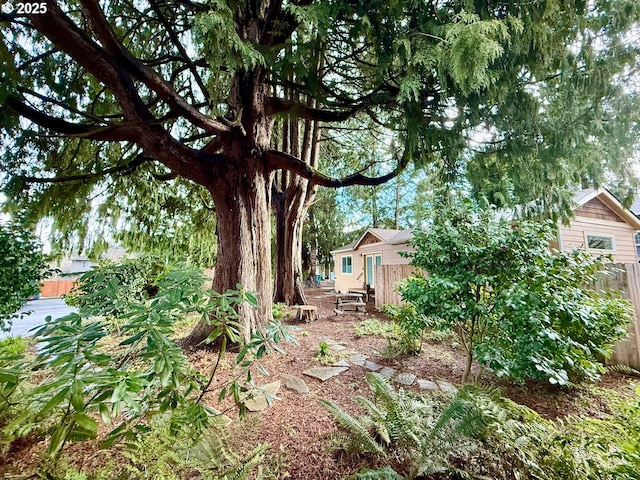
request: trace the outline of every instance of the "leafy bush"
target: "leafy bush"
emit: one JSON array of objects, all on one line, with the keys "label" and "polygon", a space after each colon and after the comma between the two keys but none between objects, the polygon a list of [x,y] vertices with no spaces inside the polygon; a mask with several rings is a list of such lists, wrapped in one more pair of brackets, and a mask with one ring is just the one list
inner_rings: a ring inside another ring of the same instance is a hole
[{"label": "leafy bush", "polygon": [[386,353],[389,356],[395,356],[403,354],[416,354],[421,351],[425,332],[429,326],[429,322],[427,317],[417,312],[414,306],[410,304],[396,305],[387,304],[382,307],[383,313],[394,320],[400,328],[401,334],[396,341],[390,340]]},{"label": "leafy bush", "polygon": [[136,258],[102,262],[81,276],[75,288],[65,296],[65,303],[78,308],[82,314],[118,318],[128,311],[128,306],[133,302],[143,302],[153,297],[157,291],[157,286],[153,285],[165,267],[164,263],[158,258],[146,256]]},{"label": "leafy bush", "polygon": [[26,301],[30,297],[39,293],[39,285],[42,280],[50,276],[51,272],[46,262],[45,257],[38,242],[24,227],[17,223],[0,223],[0,329],[8,329],[12,320],[16,317],[16,313]]},{"label": "leafy bush", "polygon": [[17,337],[10,337],[0,340],[0,356],[6,355],[7,356],[15,355],[19,355],[23,354],[26,349],[29,345],[29,343],[26,338],[19,336]]},{"label": "leafy bush", "polygon": [[400,288],[404,300],[410,302],[424,317],[416,320],[415,336],[420,326],[432,325],[436,328],[455,330],[467,355],[467,362],[463,382],[468,381],[474,356],[499,376],[508,376],[521,381],[527,378],[542,379],[565,385],[577,380],[597,378],[603,367],[598,360],[608,355],[617,341],[626,334],[626,326],[633,318],[631,305],[625,300],[611,296],[600,296],[586,287],[602,274],[603,262],[583,251],[551,252],[549,242],[553,235],[553,226],[524,221],[513,225],[490,212],[461,207],[453,207],[442,212],[428,232],[416,231],[413,238],[415,252],[409,254],[412,264],[429,273],[408,279]]},{"label": "leafy bush", "polygon": [[[122,439],[132,440],[147,429],[150,419],[158,415],[166,416],[174,436],[187,428],[194,438],[208,427],[219,413],[201,403],[207,393],[217,390],[220,400],[230,395],[243,413],[246,394],[253,388],[251,371],[261,357],[281,339],[292,339],[287,330],[275,322],[253,336],[250,341],[239,346],[236,375],[222,386],[213,383],[221,357],[225,354],[227,342],[241,343],[240,326],[237,321],[237,307],[244,303],[257,306],[256,295],[239,288],[222,294],[202,289],[202,274],[188,267],[177,267],[163,272],[152,286],[155,292],[153,298],[146,300],[135,297],[119,305],[123,351],[101,348],[101,339],[108,335],[104,317],[93,316],[104,309],[106,302],[93,305],[87,302],[75,313],[56,319],[49,318],[35,334],[41,346],[33,368],[47,372],[47,378],[27,397],[20,399],[23,406],[34,409],[33,422],[51,422],[47,454],[49,467],[55,471],[60,454],[67,442],[96,438],[99,420],[108,425],[114,423],[103,445],[109,446]],[[172,339],[173,326],[188,313],[196,313],[215,327],[208,340],[219,344],[218,360],[208,376],[201,375],[191,367],[182,350]],[[113,280],[93,290],[94,295],[115,301],[125,287]],[[19,378],[8,368],[0,378],[10,388]]]}]

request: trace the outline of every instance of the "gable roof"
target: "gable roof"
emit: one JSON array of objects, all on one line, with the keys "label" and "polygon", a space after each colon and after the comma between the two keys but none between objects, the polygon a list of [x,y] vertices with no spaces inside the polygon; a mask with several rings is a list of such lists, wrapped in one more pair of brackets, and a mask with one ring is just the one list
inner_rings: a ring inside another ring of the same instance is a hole
[{"label": "gable roof", "polygon": [[599,188],[597,189],[591,188],[578,191],[574,195],[573,201],[577,204],[576,208],[581,206],[596,198],[597,198],[601,201],[615,213],[630,225],[631,225],[634,230],[640,230],[640,219],[633,211],[626,209],[614,195],[605,188]]},{"label": "gable roof", "polygon": [[331,251],[331,253],[335,253],[347,251],[356,250],[367,235],[372,235],[377,238],[381,242],[391,244],[399,244],[407,242],[412,236],[412,231],[410,230],[387,229],[373,228],[368,228],[357,240],[339,248]]}]

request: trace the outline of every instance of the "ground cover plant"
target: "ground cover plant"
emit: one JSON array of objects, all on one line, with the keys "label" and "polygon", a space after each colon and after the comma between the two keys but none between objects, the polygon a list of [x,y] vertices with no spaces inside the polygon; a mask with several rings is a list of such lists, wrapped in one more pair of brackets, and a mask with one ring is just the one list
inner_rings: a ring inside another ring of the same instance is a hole
[{"label": "ground cover plant", "polygon": [[[387,466],[376,469],[362,469],[355,478],[372,479],[472,478],[483,479],[593,480],[640,479],[637,433],[640,411],[639,396],[616,403],[614,413],[604,420],[570,416],[560,421],[546,420],[532,410],[501,397],[498,390],[465,386],[453,396],[438,396],[413,393],[394,388],[383,376],[369,372],[367,378],[374,398],[356,397],[355,401],[365,410],[365,416],[353,417],[333,402],[319,400],[341,427],[333,437],[334,448],[355,452],[362,456],[377,457],[377,462]],[[442,477],[434,474],[447,474]]]},{"label": "ground cover plant", "polygon": [[506,376],[522,381],[526,379],[544,379],[550,382],[565,385],[585,379],[595,380],[603,371],[601,360],[609,356],[615,343],[626,334],[626,328],[633,318],[633,308],[629,302],[611,294],[605,295],[589,289],[589,284],[605,273],[603,260],[580,250],[557,252],[550,249],[549,242],[553,237],[553,226],[540,222],[520,221],[516,223],[498,217],[494,211],[480,209],[469,204],[448,205],[438,210],[433,224],[426,231],[414,231],[413,242],[416,251],[410,254],[411,264],[428,273],[410,278],[399,288],[404,300],[412,304],[421,316],[412,316],[414,324],[408,322],[416,339],[427,326],[448,330],[455,330],[466,354],[466,368],[462,378],[463,383],[469,381],[473,359],[499,376]]},{"label": "ground cover plant", "polygon": [[[232,422],[225,428],[214,425],[203,430],[203,437],[213,435],[225,438],[221,457],[215,456],[207,468],[191,454],[190,442],[181,440],[190,435],[188,428],[169,434],[172,414],[159,415],[150,423],[142,422],[143,430],[129,440],[125,438],[108,449],[99,448],[102,442],[117,425],[117,418],[108,426],[103,424],[99,411],[88,414],[100,424],[95,440],[67,441],[55,466],[48,466],[52,476],[74,480],[152,479],[152,475],[185,478],[223,478],[224,471],[216,468],[227,454],[231,459],[224,465],[241,467],[252,459],[252,451],[270,444],[258,457],[248,478],[254,478],[304,480],[315,478],[334,480],[345,479],[360,472],[388,467],[403,475],[409,474],[393,461],[383,465],[381,456],[329,449],[339,424],[318,403],[319,398],[329,400],[357,420],[365,411],[352,400],[359,396],[375,401],[366,379],[367,368],[354,365],[338,377],[322,382],[303,376],[302,370],[319,366],[315,356],[321,342],[334,338],[346,350],[334,352],[336,358],[348,360],[347,350],[362,353],[378,364],[436,381],[458,382],[464,369],[464,359],[451,337],[437,338],[427,329],[420,354],[387,357],[388,339],[378,333],[375,324],[394,325],[394,321],[371,307],[369,315],[334,315],[334,301],[324,290],[311,288],[307,293],[311,303],[318,306],[319,320],[301,325],[292,313],[283,319],[284,324],[301,328],[296,334],[299,344],[285,344],[286,355],[264,355],[259,362],[268,372],[253,371],[253,380],[258,385],[283,380],[283,374],[304,378],[310,389],[309,394],[299,394],[282,386],[271,406],[260,413],[246,412],[242,421],[230,412],[238,412],[231,397],[218,403],[219,388],[237,375],[237,351],[230,347],[219,365],[209,393],[201,399],[204,405],[226,413]],[[580,434],[583,425],[577,424],[568,436],[573,443],[579,438],[594,445],[606,445],[604,435],[609,429],[606,424],[627,425],[628,437],[616,434],[629,452],[633,454],[634,417],[619,413],[617,405],[633,407],[637,402],[632,385],[633,378],[614,372],[605,374],[598,384],[567,388],[531,381],[522,386],[486,373],[482,376],[483,383],[500,386],[503,395],[534,410],[542,422],[555,426],[545,436],[531,437],[541,449],[530,443],[518,455],[506,447],[498,434],[509,428],[506,415],[499,415],[507,424],[491,420],[495,433],[460,439],[469,455],[448,457],[452,465],[443,464],[446,468],[475,472],[497,480],[510,479],[508,468],[519,461],[517,456],[529,452],[522,461],[540,463],[550,445],[559,442],[553,451],[564,451],[570,460],[572,452],[560,449],[565,439],[562,424],[574,424],[572,418],[602,421],[603,432]],[[59,417],[55,408],[50,420],[19,425],[31,431],[13,439],[0,454],[0,476],[23,476],[29,473],[43,473],[42,460]],[[189,364],[199,375],[208,375],[216,367],[217,355],[209,348],[183,350]],[[17,408],[6,410],[14,417],[24,409],[24,396],[37,386],[46,373],[45,369],[37,372],[25,371],[16,395],[10,398]],[[116,331],[108,331],[97,346],[114,355],[124,353],[126,347],[117,346],[126,337]],[[435,418],[448,404],[450,396],[436,392],[418,402],[430,402]],[[183,336],[199,317],[191,314],[178,321]],[[425,392],[415,385],[404,389],[403,395],[415,396]],[[357,335],[356,330],[365,320],[370,327],[367,335]],[[139,357],[132,362],[142,369],[149,363]],[[528,417],[516,409],[513,417],[523,421]],[[483,416],[495,415],[492,408],[481,412]],[[33,347],[27,347],[26,357],[33,355]],[[622,455],[623,449],[615,446],[616,455]],[[396,394],[401,386],[392,382]],[[389,458],[395,457],[392,450],[387,449]],[[445,473],[433,478],[445,479]],[[160,463],[151,465],[152,457]]]}]

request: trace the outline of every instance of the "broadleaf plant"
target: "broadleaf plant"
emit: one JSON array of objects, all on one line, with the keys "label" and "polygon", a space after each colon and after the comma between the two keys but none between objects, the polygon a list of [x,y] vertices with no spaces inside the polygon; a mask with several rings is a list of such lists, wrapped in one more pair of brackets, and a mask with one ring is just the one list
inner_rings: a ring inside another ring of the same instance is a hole
[{"label": "broadleaf plant", "polygon": [[549,223],[528,221],[512,222],[498,216],[491,210],[483,210],[471,205],[452,205],[440,209],[429,229],[415,231],[413,238],[414,252],[409,255],[412,264],[428,274],[419,274],[405,281],[400,290],[404,300],[410,302],[424,317],[425,325],[432,324],[435,328],[455,330],[466,353],[466,367],[462,380],[468,382],[474,358],[499,376],[507,376],[520,381],[531,378],[564,385],[586,379],[595,380],[602,371],[601,360],[611,354],[614,344],[626,334],[626,327],[633,318],[633,309],[628,301],[591,290],[589,286],[601,275],[606,274],[602,258],[597,258],[582,250],[556,252],[549,247],[555,227]]},{"label": "broadleaf plant", "polygon": [[[171,430],[176,432],[188,430],[195,439],[221,413],[204,403],[205,394],[219,390],[219,397],[232,396],[241,413],[253,387],[251,371],[257,361],[279,340],[294,338],[280,325],[271,325],[263,332],[255,333],[250,342],[239,344],[241,337],[238,332],[237,309],[242,304],[257,305],[257,298],[238,285],[236,289],[221,294],[203,288],[204,277],[199,269],[183,266],[175,266],[164,270],[153,283],[154,297],[126,297],[117,318],[121,325],[119,346],[106,348],[101,344],[109,334],[109,322],[103,314],[105,302],[92,303],[80,298],[80,312],[55,319],[48,317],[45,324],[34,333],[41,346],[33,367],[46,377],[25,401],[33,407],[36,422],[49,418],[54,420],[47,455],[54,467],[67,442],[96,438],[100,420],[113,428],[102,443],[107,447],[123,439],[134,439],[138,434],[148,430],[149,421],[159,414],[168,419]],[[195,314],[206,318],[220,334],[211,341],[219,341],[218,361],[208,377],[195,370],[174,338],[174,326],[186,316]],[[238,345],[240,352],[236,359],[237,371],[224,385],[211,387],[228,344]],[[115,297],[126,287],[115,276],[107,282],[108,286],[89,293]],[[81,282],[79,292],[84,290]]]}]

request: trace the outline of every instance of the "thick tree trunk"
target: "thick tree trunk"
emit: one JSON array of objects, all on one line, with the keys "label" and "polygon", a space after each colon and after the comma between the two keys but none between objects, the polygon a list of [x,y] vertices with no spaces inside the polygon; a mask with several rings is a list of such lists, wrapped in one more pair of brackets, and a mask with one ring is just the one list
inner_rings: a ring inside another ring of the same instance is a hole
[{"label": "thick tree trunk", "polygon": [[303,287],[302,252],[302,224],[306,210],[300,202],[296,205],[286,205],[285,201],[279,199],[274,205],[276,224],[276,264],[274,292],[274,300],[288,305],[301,304],[306,304],[306,298]]},{"label": "thick tree trunk", "polygon": [[[274,180],[272,202],[276,223],[276,266],[274,286],[274,300],[289,305],[306,304],[302,260],[303,247],[302,242],[303,224],[308,210],[315,197],[316,189],[309,181],[286,172],[279,172]],[[319,122],[305,121],[303,130],[301,146],[298,121],[283,122],[283,150],[300,157],[311,166],[317,167],[318,157],[318,143],[320,132]]]},{"label": "thick tree trunk", "polygon": [[[270,256],[271,238],[268,188],[269,184],[269,175],[258,163],[251,159],[221,175],[210,189],[216,207],[218,243],[218,253],[212,289],[222,292],[241,284],[246,291],[257,292],[259,304],[257,308],[246,305],[240,305],[239,314],[243,337],[248,340],[252,332],[262,328],[272,317],[272,288]],[[184,341],[189,345],[199,345],[214,329],[201,321]]]}]

